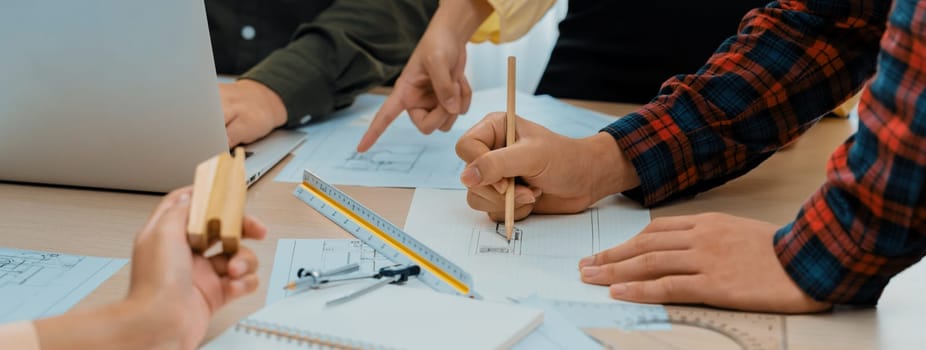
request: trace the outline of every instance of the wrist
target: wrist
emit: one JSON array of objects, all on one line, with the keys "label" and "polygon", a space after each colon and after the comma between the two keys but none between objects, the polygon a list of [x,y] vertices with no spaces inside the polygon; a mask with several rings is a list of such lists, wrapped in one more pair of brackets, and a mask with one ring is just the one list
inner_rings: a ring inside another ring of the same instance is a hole
[{"label": "wrist", "polygon": [[429,26],[429,31],[433,28],[443,29],[449,31],[459,42],[464,43],[468,42],[471,37],[483,22],[492,14],[494,10],[491,4],[486,0],[442,0]]},{"label": "wrist", "polygon": [[243,79],[235,82],[245,88],[245,91],[250,91],[254,92],[256,97],[260,99],[260,104],[265,109],[265,113],[270,116],[274,128],[282,126],[286,123],[288,114],[285,104],[282,99],[273,89],[261,82],[249,79]]},{"label": "wrist", "polygon": [[595,135],[582,139],[585,146],[584,153],[592,157],[592,162],[590,178],[590,187],[589,191],[594,203],[607,196],[625,191],[639,186],[640,181],[633,165],[610,134],[604,132],[600,132]]}]

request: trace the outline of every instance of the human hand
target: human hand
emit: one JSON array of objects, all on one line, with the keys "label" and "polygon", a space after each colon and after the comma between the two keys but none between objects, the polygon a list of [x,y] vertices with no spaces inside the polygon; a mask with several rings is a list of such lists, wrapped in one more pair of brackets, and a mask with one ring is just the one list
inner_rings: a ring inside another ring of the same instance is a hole
[{"label": "human hand", "polygon": [[[232,300],[255,291],[258,285],[256,255],[242,245],[234,256],[219,254],[208,258],[192,252],[187,240],[186,230],[190,206],[191,187],[173,192],[164,198],[136,239],[132,261],[131,282],[127,303],[133,305],[138,313],[147,316],[148,327],[155,329],[170,329],[170,332],[164,332],[158,341],[170,348],[192,349],[199,345],[205,335],[212,315],[220,308]],[[245,217],[243,224],[243,238],[262,239],[266,233],[266,228],[254,218]]]},{"label": "human hand", "polygon": [[402,111],[407,111],[413,123],[423,134],[429,134],[438,129],[445,132],[450,130],[458,115],[466,112],[469,108],[472,92],[464,73],[466,57],[465,46],[466,38],[460,39],[459,35],[439,27],[432,26],[422,38],[395,84],[392,92],[377,113],[357,147],[357,152],[364,152],[370,149],[385,130],[398,116]]},{"label": "human hand", "polygon": [[493,220],[500,221],[504,219],[504,195],[508,185],[504,179],[510,177],[520,177],[524,184],[515,187],[515,220],[522,219],[532,212],[543,213],[573,213],[582,211],[605,196],[637,186],[637,175],[630,162],[626,160],[613,138],[609,134],[601,133],[582,139],[573,139],[555,133],[528,120],[518,117],[515,144],[505,147],[506,113],[497,112],[490,114],[461,137],[456,146],[457,155],[468,163],[461,176],[461,182],[468,187],[467,202],[474,209],[487,212]]},{"label": "human hand", "polygon": [[219,89],[225,120],[229,148],[243,143],[247,144],[255,141],[268,134],[276,128],[285,124],[287,117],[286,108],[281,98],[270,88],[256,81],[245,79],[229,84],[219,84]]},{"label": "human hand", "polygon": [[661,218],[654,220],[635,237],[622,244],[581,260],[579,264],[583,282],[610,286],[610,294],[614,298],[632,302],[701,304],[748,311],[794,313],[816,312],[831,308],[830,304],[814,300],[805,294],[786,273],[774,252],[773,238],[778,226],[770,223],[718,213]]}]

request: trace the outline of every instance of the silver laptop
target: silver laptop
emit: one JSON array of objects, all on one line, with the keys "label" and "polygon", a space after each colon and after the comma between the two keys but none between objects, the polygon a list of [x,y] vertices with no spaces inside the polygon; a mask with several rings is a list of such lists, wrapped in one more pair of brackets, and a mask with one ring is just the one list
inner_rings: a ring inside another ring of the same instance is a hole
[{"label": "silver laptop", "polygon": [[[192,183],[195,164],[228,149],[203,1],[175,0],[148,1],[136,0],[27,0],[23,1],[0,1],[0,180],[160,192],[164,192]],[[248,184],[252,183],[305,139],[301,132],[278,131],[247,148]]]}]

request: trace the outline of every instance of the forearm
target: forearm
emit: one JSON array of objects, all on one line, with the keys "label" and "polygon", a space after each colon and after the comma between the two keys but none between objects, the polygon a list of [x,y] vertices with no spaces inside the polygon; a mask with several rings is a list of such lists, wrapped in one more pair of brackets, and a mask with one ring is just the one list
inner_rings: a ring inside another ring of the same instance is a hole
[{"label": "forearm", "polygon": [[91,310],[73,311],[54,317],[38,320],[34,322],[40,345],[43,350],[66,349],[138,349],[151,348],[169,340],[169,337],[162,337],[166,325],[152,324],[143,319],[137,307],[128,302],[122,302]]},{"label": "forearm", "polygon": [[293,41],[285,48],[276,51],[241,77],[258,81],[274,90],[284,102],[288,116],[287,126],[298,126],[304,116],[321,117],[350,104],[356,95],[383,84],[396,77],[404,66],[437,6],[437,0],[400,0],[392,1],[370,0],[342,0],[334,3],[314,20],[299,27],[295,33]]},{"label": "forearm", "polygon": [[926,33],[919,29],[926,25],[926,9],[912,1],[896,1],[888,25],[888,29],[882,40],[877,73],[861,97],[859,109],[859,129],[855,136],[835,151],[828,164],[828,180],[805,204],[794,222],[784,227],[776,234],[775,247],[780,261],[793,280],[809,295],[818,300],[836,303],[875,304],[891,278],[926,255],[926,159],[923,152],[926,147],[926,125],[921,102],[926,81],[908,78],[926,75],[926,68],[921,63],[922,52],[910,51],[926,45]]},{"label": "forearm", "polygon": [[873,5],[862,1],[834,1],[780,1],[750,12],[743,21],[738,35],[727,39],[697,74],[677,76],[665,83],[656,99],[638,111],[622,118],[604,129],[613,136],[632,163],[641,181],[641,186],[627,194],[648,206],[679,197],[690,196],[720,185],[749,171],[811,127],[823,114],[854,93],[873,71],[879,37],[891,1],[880,1]]}]

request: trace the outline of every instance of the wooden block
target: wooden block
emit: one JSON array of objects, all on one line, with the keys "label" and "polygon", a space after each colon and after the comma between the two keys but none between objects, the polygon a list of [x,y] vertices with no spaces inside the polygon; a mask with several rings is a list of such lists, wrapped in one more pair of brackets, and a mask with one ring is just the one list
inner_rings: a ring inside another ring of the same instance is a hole
[{"label": "wooden block", "polygon": [[191,246],[195,251],[202,252],[210,247],[217,241],[221,240],[223,253],[232,254],[236,252],[242,235],[242,228],[246,191],[244,160],[245,156],[243,148],[235,148],[235,157],[224,152],[198,165],[195,172],[194,185],[188,224],[188,239]]}]

